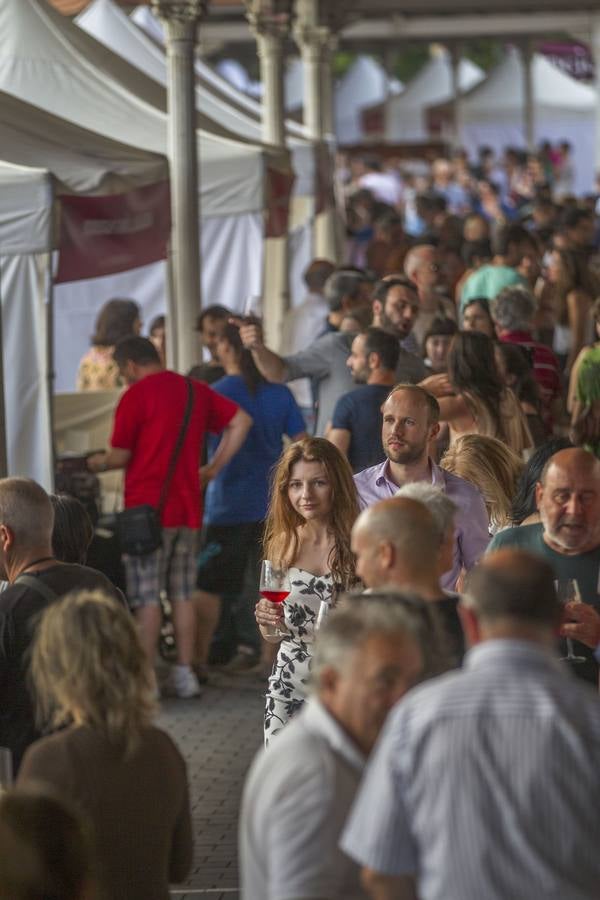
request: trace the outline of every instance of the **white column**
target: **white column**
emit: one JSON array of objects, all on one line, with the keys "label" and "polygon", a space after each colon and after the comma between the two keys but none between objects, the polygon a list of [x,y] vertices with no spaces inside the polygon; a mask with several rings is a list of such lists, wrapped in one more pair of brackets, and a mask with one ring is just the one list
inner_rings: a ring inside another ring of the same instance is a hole
[{"label": "white column", "polygon": [[523,122],[524,134],[526,146],[529,152],[535,151],[535,104],[532,63],[533,63],[533,46],[531,41],[525,40],[521,46],[521,54],[523,70],[523,95],[524,99],[523,108]]},{"label": "white column", "polygon": [[452,106],[453,112],[452,135],[451,142],[454,150],[458,150],[462,148],[462,137],[463,133],[462,110],[463,106],[460,82],[460,68],[463,52],[463,46],[459,43],[455,43],[450,46],[452,81]]},{"label": "white column", "polygon": [[151,0],[154,12],[162,19],[166,32],[168,68],[168,150],[170,165],[172,224],[170,264],[171,268],[171,290],[167,305],[168,313],[168,360],[170,366],[182,372],[187,371],[197,360],[199,353],[198,344],[194,329],[201,304],[200,242],[198,181],[198,164],[195,99],[194,55],[198,23],[206,8],[206,0]]},{"label": "white column", "polygon": [[[318,145],[317,152],[321,153],[323,144],[332,137],[334,130],[334,104],[332,56],[337,41],[333,25],[333,14],[339,14],[339,10],[321,0],[297,0],[296,8],[297,14],[294,36],[302,55],[304,74],[304,123],[313,141]],[[337,212],[332,207],[316,218],[315,227],[315,255],[338,262]]]},{"label": "white column", "polygon": [[595,79],[594,84],[596,97],[595,98],[595,171],[600,172],[600,14],[596,13],[593,17],[591,26],[590,43],[590,47],[593,57],[595,69]]},{"label": "white column", "polygon": [[[247,0],[247,17],[256,38],[263,87],[262,110],[262,140],[283,149],[286,145],[284,90],[284,43],[289,36],[293,7],[293,0]],[[283,318],[290,305],[289,272],[289,239],[287,235],[267,240],[265,251],[265,273],[262,304],[262,313],[267,342],[274,349],[280,348]]]}]

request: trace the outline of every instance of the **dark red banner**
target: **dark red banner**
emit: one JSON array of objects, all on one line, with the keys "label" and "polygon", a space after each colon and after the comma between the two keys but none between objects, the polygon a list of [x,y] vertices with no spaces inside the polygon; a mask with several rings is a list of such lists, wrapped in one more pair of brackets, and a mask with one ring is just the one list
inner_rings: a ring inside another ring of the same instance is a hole
[{"label": "dark red banner", "polygon": [[169,182],[165,181],[120,194],[92,197],[61,196],[61,219],[59,261],[56,283],[69,282],[112,274],[138,267],[166,258],[171,224]]}]

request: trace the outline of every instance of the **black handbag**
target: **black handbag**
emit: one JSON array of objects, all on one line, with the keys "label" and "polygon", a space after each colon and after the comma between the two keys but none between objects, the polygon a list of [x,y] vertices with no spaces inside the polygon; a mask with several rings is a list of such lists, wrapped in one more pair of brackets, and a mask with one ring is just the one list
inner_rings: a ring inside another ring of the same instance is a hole
[{"label": "black handbag", "polygon": [[191,416],[194,401],[193,386],[190,378],[186,378],[187,386],[187,401],[184,416],[161,491],[158,508],[147,504],[127,508],[116,515],[116,530],[122,554],[132,556],[143,556],[151,554],[162,546],[162,534],[161,517],[185,438]]}]

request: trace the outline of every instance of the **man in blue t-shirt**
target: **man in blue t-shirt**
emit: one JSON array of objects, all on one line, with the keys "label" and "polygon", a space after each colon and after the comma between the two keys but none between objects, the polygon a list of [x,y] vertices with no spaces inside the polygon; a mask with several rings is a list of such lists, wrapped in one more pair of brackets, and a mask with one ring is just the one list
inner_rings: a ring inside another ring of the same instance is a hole
[{"label": "man in blue t-shirt", "polygon": [[336,403],[327,436],[348,458],[354,473],[382,462],[385,458],[381,440],[382,413],[381,408],[396,380],[396,368],[399,356],[399,344],[396,336],[377,327],[371,327],[354,338],[347,364],[351,371],[353,379],[359,387],[341,396]]}]

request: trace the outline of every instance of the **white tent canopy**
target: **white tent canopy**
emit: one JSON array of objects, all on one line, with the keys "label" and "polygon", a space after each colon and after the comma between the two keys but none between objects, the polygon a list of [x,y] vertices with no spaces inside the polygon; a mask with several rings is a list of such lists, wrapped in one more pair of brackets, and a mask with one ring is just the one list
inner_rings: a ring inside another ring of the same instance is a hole
[{"label": "white tent canopy", "polygon": [[[118,194],[147,185],[164,183],[169,177],[166,158],[111,141],[59,119],[0,91],[0,132],[2,139],[0,151],[4,159],[0,164],[0,290],[2,313],[8,464],[9,474],[33,477],[49,489],[52,484],[52,460],[50,426],[48,338],[50,308],[47,304],[51,288],[51,256],[59,241],[60,198],[67,195],[84,196]],[[57,343],[58,357],[69,357],[72,343],[77,346],[78,324],[76,316],[69,320]],[[86,324],[82,342],[87,343],[89,328]]]},{"label": "white tent canopy", "polygon": [[48,383],[47,336],[45,306],[49,287],[52,232],[52,192],[50,174],[43,169],[14,166],[0,161],[0,291],[2,326],[3,387],[5,408],[5,433],[8,475],[32,477],[49,490],[52,486],[51,420]]},{"label": "white tent canopy", "polygon": [[[452,96],[452,69],[448,52],[441,51],[432,56],[418,73],[406,86],[402,94],[387,101],[385,113],[386,130],[385,134],[387,141],[418,141],[427,140],[429,136],[426,121],[426,108],[432,105],[447,102]],[[459,87],[463,92],[471,88],[483,79],[484,73],[480,68],[468,60],[463,58],[459,65]]]},{"label": "white tent canopy", "polygon": [[363,137],[361,118],[362,110],[385,100],[392,91],[398,92],[402,90],[402,85],[396,80],[390,80],[382,65],[370,56],[360,55],[353,63],[336,87],[334,104],[335,130],[338,143],[349,144],[361,141]]},{"label": "white tent canopy", "polygon": [[[0,0],[0,31],[4,45],[0,60],[0,88],[52,113],[108,137],[160,153],[166,152],[167,119],[159,104],[164,102],[165,90],[39,0]],[[221,302],[241,309],[248,294],[260,294],[262,279],[263,221],[267,167],[281,163],[281,154],[204,131],[198,132],[199,156],[201,161],[200,204],[202,214],[203,286],[207,303]],[[166,308],[166,285],[164,265],[152,265],[135,271],[60,287],[56,292],[57,343],[62,329],[66,334],[74,318],[86,323],[78,340],[90,334],[94,316],[101,303],[111,296],[130,293],[141,304],[146,318]],[[57,386],[62,389],[74,386],[74,357],[85,349],[74,335],[67,354],[57,354]],[[142,96],[156,96],[157,107],[149,104]]]},{"label": "white tent canopy", "polygon": [[[575,188],[579,193],[593,190],[594,162],[594,112],[597,101],[594,89],[575,80],[539,54],[534,54],[532,65],[534,120],[534,137],[537,143],[546,139],[552,141],[568,140],[572,143],[576,180]],[[500,152],[505,146],[525,147],[524,108],[524,80],[523,65],[519,52],[511,49],[483,82],[466,94],[462,101],[461,115],[466,146],[473,151],[482,144],[488,144]]]}]

